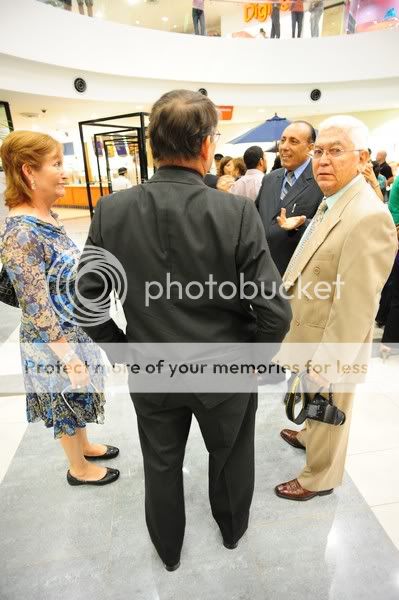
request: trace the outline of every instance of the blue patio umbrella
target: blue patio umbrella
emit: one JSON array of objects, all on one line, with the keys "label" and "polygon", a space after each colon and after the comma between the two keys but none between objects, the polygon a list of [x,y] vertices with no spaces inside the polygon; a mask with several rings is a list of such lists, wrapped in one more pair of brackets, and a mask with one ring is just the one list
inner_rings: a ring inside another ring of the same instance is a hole
[{"label": "blue patio umbrella", "polygon": [[231,144],[248,143],[254,143],[275,142],[279,140],[283,131],[291,122],[285,118],[281,118],[276,113],[272,118],[268,119],[263,123],[259,125],[238,137],[230,141]]}]

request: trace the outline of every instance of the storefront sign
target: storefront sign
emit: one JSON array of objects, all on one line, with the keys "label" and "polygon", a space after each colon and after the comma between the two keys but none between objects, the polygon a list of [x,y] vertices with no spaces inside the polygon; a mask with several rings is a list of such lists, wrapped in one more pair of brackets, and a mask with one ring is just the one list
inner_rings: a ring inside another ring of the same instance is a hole
[{"label": "storefront sign", "polygon": [[[262,22],[266,21],[268,17],[272,14],[272,2],[264,3],[249,3],[244,5],[244,21],[247,23],[253,20],[258,20],[256,21]],[[290,10],[291,0],[280,0],[280,11],[286,11]]]},{"label": "storefront sign", "polygon": [[234,107],[232,106],[217,106],[218,111],[219,115],[219,120],[231,120],[233,116],[233,111]]}]

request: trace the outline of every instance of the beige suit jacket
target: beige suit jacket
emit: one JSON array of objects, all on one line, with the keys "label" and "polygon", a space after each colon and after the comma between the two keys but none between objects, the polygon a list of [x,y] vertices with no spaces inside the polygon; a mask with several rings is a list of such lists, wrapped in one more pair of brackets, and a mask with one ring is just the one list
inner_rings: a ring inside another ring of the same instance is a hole
[{"label": "beige suit jacket", "polygon": [[[291,304],[293,317],[290,328],[277,359],[282,364],[296,364],[302,371],[306,366],[306,362],[311,358],[312,364],[331,365],[320,374],[331,382],[341,381],[354,372],[354,363],[363,366],[367,362],[370,353],[374,322],[382,289],[390,273],[398,247],[396,231],[391,214],[363,179],[351,186],[329,211],[314,233],[305,244],[290,282],[283,279],[288,294],[292,295]],[[323,282],[331,288],[323,294],[323,299],[316,297],[315,291],[321,287]],[[359,365],[355,370],[355,382],[362,381],[365,375],[359,377]],[[305,296],[299,297],[300,286],[308,291]],[[339,294],[335,283],[340,277],[341,285]],[[342,365],[352,365],[346,372]],[[295,344],[311,344],[300,348]]]}]

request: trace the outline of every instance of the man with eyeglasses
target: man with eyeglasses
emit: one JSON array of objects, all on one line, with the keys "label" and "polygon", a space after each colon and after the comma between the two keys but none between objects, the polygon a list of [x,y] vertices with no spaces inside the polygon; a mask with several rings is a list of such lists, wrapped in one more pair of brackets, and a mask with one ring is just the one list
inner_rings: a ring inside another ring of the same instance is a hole
[{"label": "man with eyeglasses", "polygon": [[295,121],[284,130],[279,143],[279,150],[282,167],[271,172],[264,177],[256,202],[257,207],[262,221],[272,257],[282,276],[307,226],[314,215],[322,199],[323,195],[313,176],[310,155],[315,140],[316,134],[312,125],[304,121]]},{"label": "man with eyeglasses", "polygon": [[[127,322],[126,336],[110,318],[105,324],[85,328],[89,336],[100,343],[121,341],[138,344],[185,343],[189,356],[196,352],[199,344],[254,342],[280,343],[289,328],[290,312],[288,301],[283,299],[280,291],[281,279],[270,256],[261,221],[252,200],[209,188],[203,180],[212,162],[217,140],[218,112],[210,99],[200,93],[187,90],[174,90],[163,95],[153,106],[150,117],[149,134],[152,152],[159,169],[148,182],[101,199],[97,206],[88,237],[88,256],[93,245],[111,252],[126,271],[127,291],[123,307]],[[257,397],[256,390],[239,393],[230,389],[217,393],[203,393],[187,384],[187,393],[177,393],[171,378],[160,393],[138,392],[135,379],[130,381],[131,396],[136,410],[145,471],[145,502],[146,520],[150,536],[167,570],[172,571],[179,567],[185,528],[185,514],[182,470],[186,444],[193,414],[199,424],[209,456],[209,497],[213,515],[221,532],[221,541],[228,550],[234,549],[247,528],[254,486],[254,432]],[[87,268],[79,271],[79,299],[108,298],[107,278]],[[220,286],[207,286],[207,282],[233,282],[237,289],[242,278],[252,285],[250,299],[223,294]],[[148,306],[146,294],[148,283],[165,284],[169,274],[172,284],[169,293],[162,292]],[[189,295],[178,291],[186,290],[194,283]]]},{"label": "man with eyeglasses", "polygon": [[[326,398],[331,384],[334,405],[346,414],[343,425],[335,425],[308,418],[302,431],[283,429],[280,436],[290,445],[306,451],[306,464],[297,478],[276,486],[275,491],[280,498],[302,501],[329,494],[342,482],[347,448],[353,399],[357,383],[364,380],[372,339],[374,321],[382,288],[391,270],[397,249],[396,231],[391,215],[363,177],[362,172],[368,160],[368,130],[362,122],[350,116],[338,116],[327,119],[321,124],[312,154],[314,176],[324,195],[316,214],[306,231],[289,264],[283,278],[285,288],[290,296],[293,318],[290,330],[285,339],[278,359],[286,361],[293,350],[293,344],[300,344],[300,350],[294,353],[298,371],[309,370],[304,380],[313,392],[322,391]],[[306,295],[300,295],[300,289],[308,291]]]}]

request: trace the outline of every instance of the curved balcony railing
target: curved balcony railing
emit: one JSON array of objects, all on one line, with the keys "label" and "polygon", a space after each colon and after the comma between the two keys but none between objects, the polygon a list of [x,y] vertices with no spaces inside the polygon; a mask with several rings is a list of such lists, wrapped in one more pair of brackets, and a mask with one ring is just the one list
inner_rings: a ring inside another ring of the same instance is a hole
[{"label": "curved balcony railing", "polygon": [[[277,33],[273,23],[278,24],[279,38],[341,35],[369,31],[381,30],[399,26],[399,0],[311,0],[271,0],[251,2],[240,2],[236,0],[204,0],[204,30],[193,16],[191,0],[35,0],[56,8],[67,10],[98,19],[103,19],[127,25],[177,33],[194,34],[195,25],[199,34],[213,36],[254,38],[259,37],[272,37]],[[294,32],[292,12],[300,8],[296,27]]]}]

